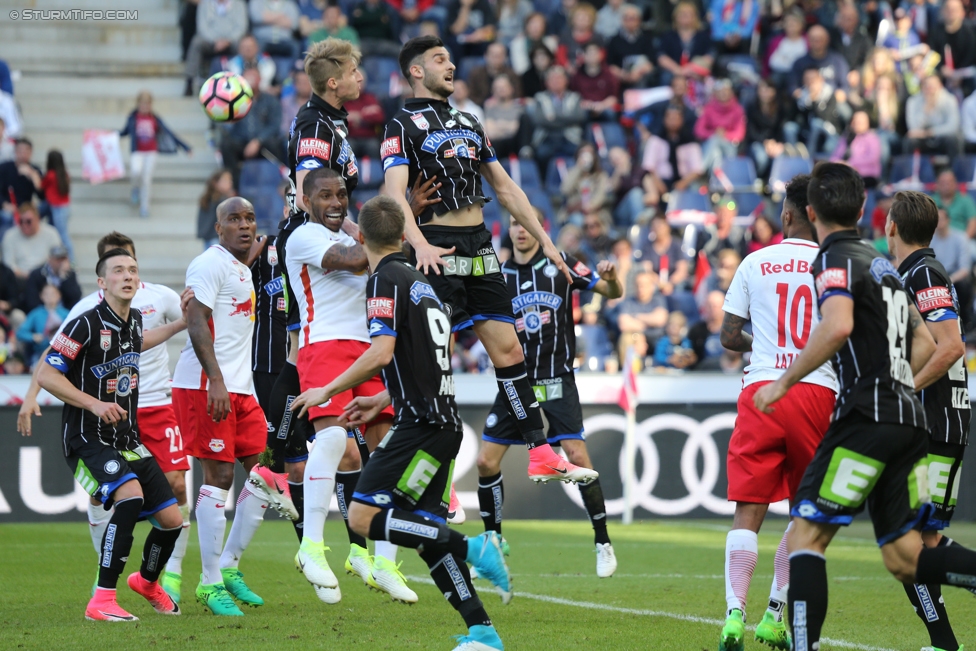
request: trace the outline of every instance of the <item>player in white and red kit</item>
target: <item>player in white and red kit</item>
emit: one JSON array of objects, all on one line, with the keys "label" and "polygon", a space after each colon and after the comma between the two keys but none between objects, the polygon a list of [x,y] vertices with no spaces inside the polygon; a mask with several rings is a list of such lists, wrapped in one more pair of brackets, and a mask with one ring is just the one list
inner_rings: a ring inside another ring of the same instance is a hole
[{"label": "player in white and red kit", "polygon": [[217,209],[219,242],[192,261],[186,273],[186,286],[195,292],[187,307],[188,342],[182,351],[173,378],[173,400],[188,443],[188,452],[202,462],[204,475],[196,507],[203,574],[196,590],[197,599],[216,615],[243,615],[230,596],[252,607],[262,605],[264,601],[247,587],[238,568],[240,558],[261,522],[269,502],[263,493],[250,491],[246,483],[238,497],[236,514],[225,546],[224,541],[226,499],[233,482],[235,459],[250,473],[266,444],[267,422],[254,394],[251,366],[251,353],[255,301],[248,257],[257,232],[254,210],[249,201],[235,197],[222,202]]},{"label": "player in white and red kit", "polygon": [[[185,474],[189,467],[181,433],[170,399],[171,380],[166,346],[157,346],[143,352],[140,359],[138,377],[139,396],[137,418],[140,439],[156,460],[172,489],[183,519],[183,528],[159,581],[175,603],[180,603],[180,590],[182,567],[189,535],[190,521],[186,492]],[[180,296],[166,286],[141,282],[129,306],[141,313],[144,331],[182,320]],[[101,550],[102,539],[113,513],[105,509],[99,500],[89,500],[88,512],[91,537],[97,553]],[[29,435],[31,414],[39,414],[36,398],[39,386],[33,377],[18,419],[19,428]],[[118,232],[111,232],[98,241],[97,250],[99,258],[107,251],[116,248],[126,249],[135,259],[135,247],[132,239]],[[105,292],[99,290],[80,299],[72,308],[55,335],[61,334],[65,325],[102,302]]]},{"label": "player in white and red kit", "polygon": [[[772,414],[763,414],[753,405],[753,396],[759,388],[779,378],[804,347],[819,319],[811,269],[818,250],[812,225],[807,217],[807,187],[811,177],[802,174],[789,182],[782,214],[784,241],[748,255],[737,270],[726,295],[721,340],[723,346],[735,351],[752,353],[738,401],[738,414],[728,450],[728,500],[736,502],[733,526],[727,537],[725,566],[727,617],[719,645],[720,651],[739,651],[743,648],[746,597],[758,556],[758,533],[770,504],[788,498],[792,501],[804,473],[828,427],[837,392],[837,379],[828,362],[791,389]],[[768,608],[756,629],[756,640],[779,649],[790,649],[790,641],[783,618],[789,580],[789,567],[785,532],[775,555],[774,576]],[[743,325],[752,320],[752,336],[743,332]]]},{"label": "player in white and red kit", "polygon": [[[286,263],[300,312],[299,347],[297,367],[302,390],[326,385],[350,367],[370,346],[367,315],[383,306],[368,305],[366,300],[367,262],[363,248],[341,229],[348,205],[348,195],[342,177],[332,169],[321,168],[309,172],[303,180],[303,202],[309,210],[310,221],[295,230],[289,241],[289,252]],[[342,470],[359,471],[359,448],[339,421],[345,406],[358,396],[373,396],[385,390],[381,378],[377,376],[362,385],[335,397],[329,404],[309,409],[309,418],[316,432],[315,445],[307,460],[304,479],[305,501],[305,525],[298,560],[300,567],[322,601],[332,604],[340,600],[342,593],[324,555],[323,530],[333,489]],[[372,586],[387,592],[398,601],[415,602],[418,596],[406,586],[395,564],[396,547],[383,540],[378,545],[372,567],[363,539],[361,545],[352,541],[346,567]],[[392,407],[386,407],[375,420],[367,424],[365,436],[374,445],[384,437],[392,422]],[[338,493],[340,508],[345,512],[345,493]]]}]

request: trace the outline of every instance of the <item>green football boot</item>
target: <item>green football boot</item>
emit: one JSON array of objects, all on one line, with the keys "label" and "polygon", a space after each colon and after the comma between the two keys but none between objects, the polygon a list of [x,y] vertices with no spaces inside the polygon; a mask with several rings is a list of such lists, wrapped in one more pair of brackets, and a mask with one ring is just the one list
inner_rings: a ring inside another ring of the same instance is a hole
[{"label": "green football boot", "polygon": [[180,600],[181,586],[181,575],[173,572],[165,571],[160,578],[160,583],[164,589],[174,602],[174,603],[179,604]]},{"label": "green football boot", "polygon": [[256,607],[263,605],[264,601],[261,597],[252,592],[243,579],[243,574],[236,568],[221,568],[221,574],[223,578],[225,587],[232,596],[242,603],[249,606]]},{"label": "green football boot", "polygon": [[224,585],[220,583],[208,585],[203,585],[201,576],[201,580],[197,587],[195,592],[196,598],[201,604],[215,615],[220,616],[243,616],[244,614],[238,607]]},{"label": "green football boot", "polygon": [[778,649],[784,651],[789,651],[792,646],[791,639],[784,620],[777,620],[773,614],[767,610],[764,614],[763,618],[756,628],[755,635],[755,640],[760,643],[765,644],[774,649]]},{"label": "green football boot", "polygon": [[744,651],[744,638],[745,628],[742,610],[737,609],[733,609],[728,615],[724,626],[722,630],[720,641],[718,648],[719,651]]}]

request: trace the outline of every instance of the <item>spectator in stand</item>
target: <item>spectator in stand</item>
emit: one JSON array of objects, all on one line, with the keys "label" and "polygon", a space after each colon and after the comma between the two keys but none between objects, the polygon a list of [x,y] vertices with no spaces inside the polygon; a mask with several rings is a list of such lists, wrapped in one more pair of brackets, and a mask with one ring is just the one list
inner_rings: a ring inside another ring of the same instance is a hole
[{"label": "spectator in stand", "polygon": [[784,88],[789,76],[796,61],[808,53],[808,47],[805,35],[805,20],[801,10],[794,8],[785,15],[783,20],[784,30],[783,34],[773,37],[767,51],[768,55],[766,63],[767,70],[771,76],[771,83],[778,88]]},{"label": "spectator in stand", "polygon": [[671,96],[668,100],[656,103],[638,112],[636,116],[639,129],[646,129],[647,132],[659,135],[663,131],[664,115],[669,108],[676,108],[682,111],[686,127],[691,135],[698,117],[690,99],[688,79],[682,75],[673,75],[670,82]]},{"label": "spectator in stand", "polygon": [[535,95],[535,101],[528,106],[528,115],[534,127],[532,142],[535,157],[542,170],[546,170],[550,159],[560,156],[574,156],[582,141],[583,135],[582,126],[586,119],[579,95],[568,90],[569,79],[565,69],[560,66],[553,66],[546,73],[546,90]]},{"label": "spectator in stand", "polygon": [[604,62],[604,49],[595,42],[590,42],[584,47],[583,65],[579,67],[570,82],[570,89],[580,95],[582,108],[587,111],[590,121],[616,121],[618,107],[619,83]]},{"label": "spectator in stand", "polygon": [[[568,222],[562,226],[556,239],[556,245],[558,250],[563,251],[579,259],[584,259],[585,255],[581,249],[583,238],[582,230],[578,227]],[[584,262],[590,262],[588,259]]]},{"label": "spectator in stand", "polygon": [[[611,201],[611,188],[609,182],[609,175],[603,170],[601,162],[592,144],[586,143],[578,147],[575,166],[569,170],[562,182],[560,190],[563,200],[563,205],[559,212],[558,218],[560,223],[573,223],[581,226],[590,215],[594,215],[605,209]],[[590,235],[584,225],[584,235]]]},{"label": "spectator in stand", "polygon": [[[4,263],[0,261],[0,319],[10,316],[15,310],[20,311],[18,307],[22,298],[22,291],[23,283],[20,282],[14,272]],[[19,316],[24,316],[21,310]]]},{"label": "spectator in stand", "polygon": [[654,271],[658,278],[660,292],[666,296],[672,296],[676,290],[681,292],[689,278],[690,260],[684,251],[679,240],[675,238],[671,226],[664,213],[658,212],[651,220],[647,237],[633,253],[634,260],[640,267]]},{"label": "spectator in stand", "polygon": [[449,32],[448,42],[456,60],[467,57],[480,57],[484,55],[488,45],[495,41],[497,19],[489,0],[449,0],[446,24]]},{"label": "spectator in stand", "polygon": [[738,207],[731,196],[725,196],[716,204],[715,209],[716,221],[712,224],[706,225],[700,234],[699,241],[705,240],[699,248],[706,256],[710,265],[714,267],[719,266],[719,254],[722,250],[731,249],[737,253],[740,259],[746,255],[748,245],[747,232],[744,228],[734,223],[738,213]]},{"label": "spectator in stand", "polygon": [[861,26],[861,19],[857,7],[852,3],[846,3],[839,7],[836,19],[836,28],[831,38],[832,47],[844,57],[850,69],[856,69],[863,66],[872,47],[872,42],[865,33]]},{"label": "spectator in stand", "polygon": [[731,81],[727,79],[718,79],[714,84],[711,98],[705,105],[695,125],[695,137],[703,143],[704,169],[709,170],[723,160],[733,158],[737,155],[739,147],[746,135],[746,120],[744,111],[734,94]]},{"label": "spectator in stand", "polygon": [[227,69],[235,74],[243,75],[245,71],[252,69],[258,71],[258,83],[252,86],[264,93],[271,92],[275,85],[277,71],[275,62],[269,55],[261,52],[256,38],[250,34],[240,40],[237,50],[238,54],[227,63]]},{"label": "spectator in stand", "polygon": [[176,136],[153,110],[153,96],[149,91],[143,90],[137,96],[137,107],[128,116],[120,137],[130,136],[130,157],[131,203],[140,207],[139,216],[147,219],[150,214],[152,180],[157,154],[175,154],[178,148],[183,149],[188,155],[192,153],[190,147]]},{"label": "spectator in stand", "polygon": [[0,116],[0,163],[13,160],[15,155],[14,148],[14,141],[10,138],[6,132],[6,121]]},{"label": "spectator in stand", "polygon": [[[522,78],[533,67],[533,51],[539,46],[544,47],[551,53],[555,51],[558,46],[558,40],[555,36],[546,34],[547,24],[546,17],[541,13],[532,13],[526,19],[524,25],[524,31],[520,32],[511,42],[509,46],[509,52],[512,69]],[[537,92],[541,91],[544,85],[542,76],[538,80]],[[523,88],[524,96],[530,97],[534,95]]]},{"label": "spectator in stand", "polygon": [[622,26],[623,12],[624,3],[623,0],[608,0],[606,4],[598,10],[594,27],[594,32],[601,37],[604,41],[608,41],[618,34]]},{"label": "spectator in stand", "polygon": [[307,39],[308,46],[331,37],[347,41],[359,47],[359,36],[355,29],[349,26],[346,18],[338,5],[327,5],[322,14],[322,26],[308,34]]},{"label": "spectator in stand", "polygon": [[918,151],[924,154],[939,154],[954,158],[960,151],[960,105],[951,92],[945,89],[940,78],[936,75],[931,75],[923,81],[921,94],[910,97],[906,103],[905,115],[908,128],[904,144],[907,152]]},{"label": "spectator in stand", "polygon": [[456,79],[454,82],[454,91],[449,100],[449,104],[458,110],[469,113],[475,116],[481,124],[484,122],[484,113],[480,105],[476,103],[471,99],[468,85],[463,79]]},{"label": "spectator in stand", "polygon": [[796,98],[803,92],[804,74],[807,69],[814,69],[818,70],[826,83],[833,88],[846,91],[847,87],[847,75],[849,70],[847,62],[842,55],[829,49],[831,40],[829,34],[825,28],[820,25],[815,25],[807,31],[807,37],[809,52],[795,62],[790,76],[788,90]]},{"label": "spectator in stand", "polygon": [[572,74],[583,65],[584,48],[591,43],[595,43],[601,47],[605,44],[603,38],[594,32],[596,17],[596,11],[590,3],[582,2],[573,9],[569,26],[565,28],[560,36],[556,57],[557,63],[564,66]]},{"label": "spectator in stand", "polygon": [[61,303],[70,310],[81,298],[82,294],[76,273],[72,267],[65,247],[54,247],[50,252],[47,262],[31,272],[27,279],[21,305],[24,311],[28,312],[43,303],[41,293],[45,286],[53,286],[59,289],[61,297]]},{"label": "spectator in stand", "polygon": [[660,39],[658,49],[658,64],[662,70],[662,83],[669,83],[671,75],[680,74],[688,78],[700,79],[709,76],[715,58],[709,32],[703,29],[697,6],[694,2],[683,0],[676,5],[673,11],[673,29],[663,34]]},{"label": "spectator in stand", "polygon": [[[643,169],[647,171],[653,184],[650,191],[649,201],[654,205],[658,205],[661,195],[671,190],[685,190],[693,183],[701,178],[705,171],[701,147],[685,124],[682,110],[672,107],[665,111],[661,135],[651,135],[645,144],[642,165]],[[657,192],[657,198],[652,196]]]},{"label": "spectator in stand", "polygon": [[583,239],[580,245],[580,251],[590,264],[595,265],[601,260],[611,257],[616,236],[612,229],[612,220],[606,209],[601,211],[586,213],[583,222]]},{"label": "spectator in stand", "polygon": [[966,234],[969,239],[976,237],[976,202],[966,193],[960,191],[959,183],[951,167],[942,170],[936,178],[935,191],[932,196],[938,208],[946,210],[950,221],[950,225],[953,229]]},{"label": "spectator in stand", "polygon": [[0,237],[14,224],[15,206],[32,202],[35,195],[43,200],[42,187],[43,174],[31,161],[33,149],[31,141],[26,138],[19,138],[14,141],[14,159],[0,164]]},{"label": "spectator in stand", "polygon": [[[280,128],[280,132],[284,134],[289,133],[292,122],[296,116],[299,109],[311,99],[312,91],[308,76],[301,62],[296,62],[296,68],[292,71],[290,92],[283,92],[280,100],[282,117]],[[365,87],[365,79],[362,86]]]},{"label": "spectator in stand", "polygon": [[973,286],[972,279],[973,262],[972,255],[972,240],[966,236],[964,232],[952,228],[948,213],[944,208],[940,208],[938,225],[930,244],[937,259],[945,268],[955,286],[958,295],[966,332],[972,327]]},{"label": "spectator in stand", "polygon": [[651,75],[654,71],[655,54],[653,36],[642,28],[642,13],[640,8],[630,3],[620,6],[620,27],[617,33],[609,37],[606,56],[611,71],[620,82],[622,89],[647,86]]},{"label": "spectator in stand", "polygon": [[31,366],[36,363],[41,353],[49,347],[51,338],[57,333],[68,314],[69,310],[61,302],[61,293],[55,285],[45,285],[40,293],[41,304],[31,309],[24,322],[17,331],[17,338],[23,348],[24,356]]},{"label": "spectator in stand", "polygon": [[657,291],[659,280],[654,271],[642,270],[635,275],[636,292],[621,302],[617,318],[617,327],[622,334],[635,333],[644,334],[648,341],[648,346],[654,346],[664,332],[664,328],[667,322],[669,313],[666,298]]},{"label": "spectator in stand", "polygon": [[580,4],[580,0],[548,0],[549,9],[540,7],[540,9],[546,13],[548,24],[548,33],[556,35],[558,39],[566,31],[567,27],[571,22],[571,17],[576,7]]},{"label": "spectator in stand", "polygon": [[760,15],[760,0],[711,0],[710,9],[711,37],[719,54],[748,54],[751,43]]},{"label": "spectator in stand", "polygon": [[642,214],[652,206],[647,190],[653,183],[646,171],[639,166],[634,164],[633,158],[625,148],[618,146],[614,146],[609,150],[608,157],[611,168],[609,180],[609,187],[613,197],[611,202],[615,224],[622,227],[629,227],[639,220]]},{"label": "spectator in stand", "polygon": [[[528,0],[500,0],[497,4],[498,9],[497,26],[498,24],[497,42],[508,48],[522,32],[523,28],[528,29],[527,22],[534,12],[533,4]],[[546,33],[543,26],[542,34]],[[526,48],[525,54],[529,53]]]},{"label": "spectator in stand", "polygon": [[795,144],[800,136],[806,141],[805,145],[811,157],[828,156],[836,149],[840,135],[846,127],[852,111],[846,101],[842,102],[837,97],[846,97],[842,92],[838,92],[825,81],[820,69],[808,67],[803,76],[803,84],[796,102],[796,121],[786,124],[787,141]]},{"label": "spectator in stand", "polygon": [[[347,120],[349,127],[348,140],[353,152],[361,152],[360,156],[377,157],[379,153],[382,130],[386,122],[384,110],[377,97],[366,90],[362,90],[356,100],[344,102],[344,108],[347,112]],[[362,89],[366,88],[366,75],[360,71],[363,76]]]},{"label": "spectator in stand", "polygon": [[521,75],[520,81],[521,91],[521,96],[530,100],[546,89],[546,76],[554,63],[553,51],[544,44],[540,44],[535,46],[531,52],[531,67]]},{"label": "spectator in stand", "polygon": [[357,31],[360,39],[360,45],[364,56],[376,56],[397,57],[401,46],[396,31],[397,15],[392,6],[383,0],[361,0],[352,10],[350,18],[350,26]]},{"label": "spectator in stand", "polygon": [[252,27],[252,32],[260,44],[261,51],[274,56],[288,57],[293,59],[298,58],[300,51],[300,46],[293,36],[299,26],[299,9],[294,0],[249,0],[249,10]]},{"label": "spectator in stand", "polygon": [[[976,91],[967,97],[961,104],[961,124],[964,140],[964,146],[966,154],[971,154],[976,153]],[[976,180],[976,179],[970,179],[971,182]],[[0,160],[4,160],[1,155]],[[0,126],[1,131],[3,126]]]},{"label": "spectator in stand", "polygon": [[531,134],[523,103],[516,98],[514,87],[510,78],[503,74],[494,79],[492,86],[493,93],[485,102],[484,110],[485,116],[484,123],[485,133],[492,143],[499,159],[519,154],[524,147],[528,146]]},{"label": "spectator in stand", "polygon": [[41,222],[37,208],[32,204],[23,204],[19,207],[20,219],[18,227],[8,230],[0,245],[3,263],[13,271],[22,289],[31,272],[44,264],[53,248],[63,246],[60,237],[56,229],[48,224]]},{"label": "spectator in stand", "polygon": [[515,72],[508,64],[508,52],[506,46],[497,42],[488,46],[484,59],[485,63],[472,69],[469,74],[467,81],[469,88],[471,100],[482,107],[490,94],[494,80],[502,74],[509,78],[519,94],[519,80]]},{"label": "spectator in stand", "polygon": [[[946,73],[951,76],[954,71],[961,71],[976,66],[976,30],[966,22],[966,12],[962,0],[945,0],[942,10],[942,22],[937,24],[930,30],[929,41],[932,50],[940,55],[942,68],[947,68]],[[972,83],[964,85],[965,91],[972,92]]]},{"label": "spectator in stand", "polygon": [[760,212],[756,217],[751,229],[751,236],[747,250],[747,255],[762,249],[768,246],[780,243],[783,239],[783,235],[779,224],[776,222],[764,212]]},{"label": "spectator in stand", "polygon": [[894,12],[894,30],[889,32],[882,44],[890,53],[894,61],[898,63],[898,69],[902,68],[902,62],[914,56],[918,51],[921,40],[913,28],[911,16],[900,6]]},{"label": "spectator in stand", "polygon": [[235,189],[240,187],[240,166],[242,161],[255,159],[261,157],[262,149],[266,149],[279,160],[285,160],[285,154],[282,135],[280,131],[281,119],[281,106],[278,100],[270,94],[258,90],[258,74],[255,69],[245,70],[244,77],[254,88],[254,98],[251,109],[245,117],[235,123],[224,126],[221,136],[220,148],[224,165],[232,173]]},{"label": "spectator in stand", "polygon": [[870,128],[870,121],[868,115],[865,111],[857,111],[852,116],[850,126],[838,140],[837,145],[832,154],[830,160],[836,162],[844,162],[855,168],[863,178],[867,188],[876,187],[882,175],[882,147],[880,139],[875,131]]},{"label": "spectator in stand", "polygon": [[323,26],[323,13],[328,5],[328,0],[296,0],[300,12],[299,19],[299,33],[301,37],[306,38],[312,33]]},{"label": "spectator in stand", "polygon": [[48,152],[46,164],[46,173],[42,180],[42,190],[50,213],[53,226],[57,229],[70,258],[74,259],[72,246],[68,230],[68,221],[70,217],[70,179],[62,154],[59,150],[53,149]]},{"label": "spectator in stand", "polygon": [[434,0],[386,0],[397,12],[403,30],[411,30],[405,33],[412,35],[422,22],[433,22],[438,25],[438,29],[442,29],[447,15],[446,9],[441,6]]},{"label": "spectator in stand", "polygon": [[786,119],[786,112],[782,98],[770,80],[761,79],[757,87],[757,101],[750,106],[747,112],[746,140],[751,156],[756,164],[757,174],[764,179],[768,174],[772,160],[783,154],[785,149],[783,129]]},{"label": "spectator in stand", "polygon": [[697,360],[692,370],[721,370],[724,349],[720,341],[720,335],[724,314],[724,307],[725,293],[720,291],[713,291],[708,294],[701,308],[702,320],[691,327],[688,332],[688,336]]},{"label": "spectator in stand", "polygon": [[716,257],[717,263],[710,273],[699,286],[697,294],[699,298],[698,304],[703,305],[709,293],[718,291],[725,295],[731,285],[735,273],[742,261],[742,257],[738,251],[728,248],[718,250]]},{"label": "spectator in stand", "polygon": [[8,65],[4,60],[0,59],[0,92],[4,92],[14,96],[14,91],[11,73]]},{"label": "spectator in stand", "polygon": [[674,311],[669,314],[665,329],[665,335],[659,339],[655,347],[653,357],[654,367],[665,369],[671,368],[684,369],[695,363],[696,358],[691,342],[687,335],[688,329],[686,316],[681,311]]},{"label": "spectator in stand", "polygon": [[248,32],[248,17],[247,6],[244,0],[199,0],[196,15],[196,32],[189,44],[185,60],[186,96],[194,96],[202,84],[202,80],[209,77],[211,59],[215,56],[234,56],[238,43]]},{"label": "spectator in stand", "polygon": [[236,195],[233,185],[233,177],[228,169],[219,169],[210,175],[206,183],[204,193],[200,196],[198,204],[197,238],[204,241],[204,250],[218,243],[219,239],[215,229],[217,222],[217,206],[226,199]]},{"label": "spectator in stand", "polygon": [[891,75],[885,75],[877,78],[872,95],[865,94],[865,108],[868,112],[871,122],[875,127],[882,144],[882,160],[886,164],[893,148],[900,148],[901,144],[900,129],[900,121],[903,117],[899,97],[897,80]]}]

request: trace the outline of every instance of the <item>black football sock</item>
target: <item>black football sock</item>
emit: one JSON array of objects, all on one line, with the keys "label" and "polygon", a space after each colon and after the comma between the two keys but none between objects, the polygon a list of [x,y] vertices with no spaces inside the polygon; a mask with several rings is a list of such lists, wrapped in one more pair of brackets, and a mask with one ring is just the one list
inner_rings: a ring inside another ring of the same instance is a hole
[{"label": "black football sock", "polygon": [[585,484],[579,484],[579,489],[583,502],[593,526],[595,538],[595,544],[609,544],[610,540],[607,531],[605,501],[599,479],[595,479]]},{"label": "black football sock", "polygon": [[799,551],[790,555],[790,582],[788,594],[790,621],[792,632],[794,651],[815,651],[819,648],[820,632],[827,613],[828,599],[828,586],[825,557],[815,552],[809,551]]},{"label": "black football sock", "polygon": [[398,546],[424,550],[433,554],[440,554],[439,558],[448,553],[466,560],[468,548],[467,537],[444,524],[435,522],[414,513],[397,509],[389,509],[376,514],[370,524],[369,538],[373,540],[386,540]]},{"label": "black football sock", "polygon": [[[947,536],[943,535],[938,544],[939,547],[951,546],[949,545],[960,547],[964,549],[969,549],[961,545],[956,541],[952,539]],[[960,586],[976,596],[976,586],[970,587]]]},{"label": "black football sock", "polygon": [[529,449],[542,445],[547,443],[544,432],[541,411],[536,397],[528,380],[525,362],[514,365],[495,369],[496,380],[500,393],[507,398],[505,402],[508,411],[515,419],[516,427]]},{"label": "black football sock", "polygon": [[337,502],[341,513],[345,523],[350,544],[354,544],[363,548],[367,547],[366,539],[353,531],[349,525],[348,516],[348,505],[353,495],[361,473],[360,469],[355,471],[337,471],[335,487]]},{"label": "black football sock", "polygon": [[143,502],[143,497],[133,497],[114,503],[114,512],[103,536],[98,579],[98,587],[114,590],[130,553],[133,540],[133,531],[142,508]]},{"label": "black football sock", "polygon": [[964,588],[971,588],[976,587],[976,552],[954,543],[934,548],[924,548],[919,555],[916,572],[916,582],[928,585],[935,584],[952,585]]},{"label": "black football sock", "polygon": [[147,536],[144,544],[140,574],[146,581],[153,582],[157,581],[172,553],[177,540],[183,529],[182,524],[174,529],[160,529],[153,526]]},{"label": "black football sock", "polygon": [[304,484],[301,482],[295,483],[288,480],[288,484],[292,501],[298,513],[298,519],[292,522],[296,534],[300,543],[303,537],[304,515]]},{"label": "black football sock", "polygon": [[941,586],[936,584],[931,585],[903,584],[904,589],[916,613],[926,627],[930,636],[932,646],[947,651],[957,651],[958,645],[948,618],[941,592]]},{"label": "black football sock", "polygon": [[353,433],[359,450],[361,461],[361,465],[360,472],[364,469],[370,454],[362,428],[355,428],[348,431]]},{"label": "black football sock", "polygon": [[430,574],[439,591],[445,596],[453,608],[459,612],[468,628],[477,625],[491,626],[492,624],[473,585],[468,567],[463,557],[448,553],[425,550],[420,555],[430,569]]},{"label": "black football sock", "polygon": [[500,536],[502,532],[502,512],[504,497],[504,489],[502,473],[487,477],[479,477],[478,494],[480,513],[486,531],[495,531]]},{"label": "black football sock", "polygon": [[268,420],[275,429],[268,432],[267,446],[272,455],[272,463],[269,467],[274,473],[283,473],[288,438],[293,426],[294,413],[289,408],[291,403],[301,392],[297,367],[293,364],[286,362],[282,367],[270,394]]}]

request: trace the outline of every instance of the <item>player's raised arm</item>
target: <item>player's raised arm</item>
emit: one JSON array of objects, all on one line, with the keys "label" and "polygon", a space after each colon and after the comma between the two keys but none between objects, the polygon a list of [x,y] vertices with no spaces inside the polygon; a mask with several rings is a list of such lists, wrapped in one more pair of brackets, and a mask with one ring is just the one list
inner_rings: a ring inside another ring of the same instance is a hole
[{"label": "player's raised arm", "polygon": [[617,271],[614,263],[608,260],[605,260],[598,263],[597,268],[597,274],[600,278],[593,287],[593,291],[604,296],[610,300],[620,298],[623,294],[623,288],[617,276]]},{"label": "player's raised arm", "polygon": [[483,176],[495,191],[501,205],[507,209],[515,220],[527,230],[539,242],[546,257],[572,282],[572,278],[568,268],[559,252],[536,217],[531,203],[525,193],[511,178],[498,161],[493,159],[489,162],[482,162],[481,169]]}]

